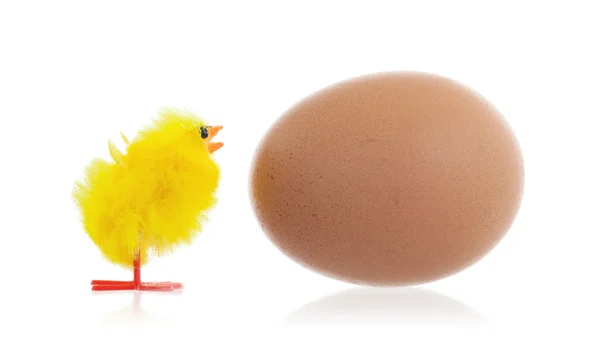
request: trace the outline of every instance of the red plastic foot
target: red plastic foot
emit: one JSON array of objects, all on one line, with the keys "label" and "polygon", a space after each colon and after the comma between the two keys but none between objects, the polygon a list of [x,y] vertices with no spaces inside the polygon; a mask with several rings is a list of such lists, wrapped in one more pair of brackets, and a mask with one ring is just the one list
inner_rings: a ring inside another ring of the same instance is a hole
[{"label": "red plastic foot", "polygon": [[133,284],[133,281],[121,281],[103,280],[92,280],[91,283],[91,285],[100,285],[119,284]]},{"label": "red plastic foot", "polygon": [[171,282],[148,282],[140,284],[139,289],[139,290],[150,291],[170,291],[179,290],[183,288],[183,286],[181,283]]},{"label": "red plastic foot", "polygon": [[90,283],[92,284],[92,291],[108,291],[129,290],[152,291],[161,291],[166,292],[183,289],[182,283],[170,282],[145,282],[136,284],[132,281],[121,281],[99,280],[94,280]]},{"label": "red plastic foot", "polygon": [[135,290],[135,286],[133,281],[100,281],[94,280],[96,281],[92,281],[92,291],[107,291],[128,290]]}]

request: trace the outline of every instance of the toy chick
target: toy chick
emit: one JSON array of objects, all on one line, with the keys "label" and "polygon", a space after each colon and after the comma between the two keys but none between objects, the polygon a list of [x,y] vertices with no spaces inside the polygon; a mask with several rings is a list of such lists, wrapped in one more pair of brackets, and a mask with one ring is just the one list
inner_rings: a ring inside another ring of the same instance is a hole
[{"label": "toy chick", "polygon": [[131,142],[121,133],[126,146],[125,153],[120,152],[112,142],[107,143],[113,162],[95,158],[88,166],[83,179],[75,183],[73,197],[79,209],[83,226],[86,232],[108,261],[129,269],[133,269],[133,281],[92,280],[92,290],[137,290],[170,291],[184,288],[181,283],[169,282],[141,282],[140,269],[153,256],[160,256],[172,252],[177,246],[190,243],[201,230],[207,219],[207,213],[217,203],[215,194],[220,178],[219,168],[213,159],[213,153],[222,147],[224,143],[212,141],[223,126],[210,126],[191,112],[174,109],[164,109],[159,112],[159,116],[152,124],[141,130]]}]

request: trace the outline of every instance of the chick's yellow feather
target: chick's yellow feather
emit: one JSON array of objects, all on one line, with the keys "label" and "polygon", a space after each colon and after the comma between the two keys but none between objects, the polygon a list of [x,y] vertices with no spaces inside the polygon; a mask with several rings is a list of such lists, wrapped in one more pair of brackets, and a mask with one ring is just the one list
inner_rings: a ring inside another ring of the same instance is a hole
[{"label": "chick's yellow feather", "polygon": [[199,127],[205,125],[204,121],[191,113],[175,109],[167,109],[161,111],[152,124],[141,130],[131,142],[126,142],[126,151],[121,153],[111,144],[110,151],[115,161],[95,160],[86,168],[84,179],[75,183],[73,196],[79,208],[84,229],[108,260],[126,268],[131,268],[139,251],[141,265],[145,265],[152,255],[160,256],[170,252],[179,245],[190,243],[201,230],[207,218],[207,213],[215,204],[220,172],[209,151],[207,141],[200,136]]}]

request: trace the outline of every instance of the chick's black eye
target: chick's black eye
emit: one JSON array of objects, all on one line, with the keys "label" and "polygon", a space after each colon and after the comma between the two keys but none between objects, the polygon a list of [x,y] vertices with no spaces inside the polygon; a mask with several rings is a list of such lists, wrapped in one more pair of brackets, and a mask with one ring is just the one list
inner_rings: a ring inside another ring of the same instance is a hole
[{"label": "chick's black eye", "polygon": [[209,134],[208,129],[206,127],[202,126],[201,128],[200,126],[200,130],[201,138],[204,139],[208,138]]}]

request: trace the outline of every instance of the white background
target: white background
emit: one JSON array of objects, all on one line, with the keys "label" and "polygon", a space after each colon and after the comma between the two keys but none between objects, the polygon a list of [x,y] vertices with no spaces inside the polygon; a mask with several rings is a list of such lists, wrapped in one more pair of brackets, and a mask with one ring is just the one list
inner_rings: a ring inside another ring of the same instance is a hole
[{"label": "white background", "polygon": [[[98,1],[5,1],[0,1],[0,232],[0,347],[75,343],[83,347],[137,343],[144,346],[316,346],[462,346],[538,346],[549,342],[577,347],[598,347],[599,304],[600,180],[599,94],[600,90],[599,13],[593,1],[370,1],[216,1],[164,2]],[[284,257],[261,233],[248,202],[248,169],[255,146],[270,124],[291,105],[311,92],[342,79],[383,70],[418,70],[445,75],[467,84],[482,93],[503,112],[520,140],[526,164],[526,189],[520,213],[506,238],[482,261],[455,276],[415,288],[382,290],[354,287],[310,272]],[[131,274],[106,262],[81,229],[70,194],[73,184],[93,156],[108,157],[107,139],[117,139],[120,130],[131,137],[164,106],[188,108],[225,127],[219,137],[226,146],[216,154],[223,172],[219,205],[212,213],[211,222],[193,246],[156,261],[141,271],[144,280],[176,280],[186,285],[182,294],[91,294],[90,279],[129,279]]]}]

